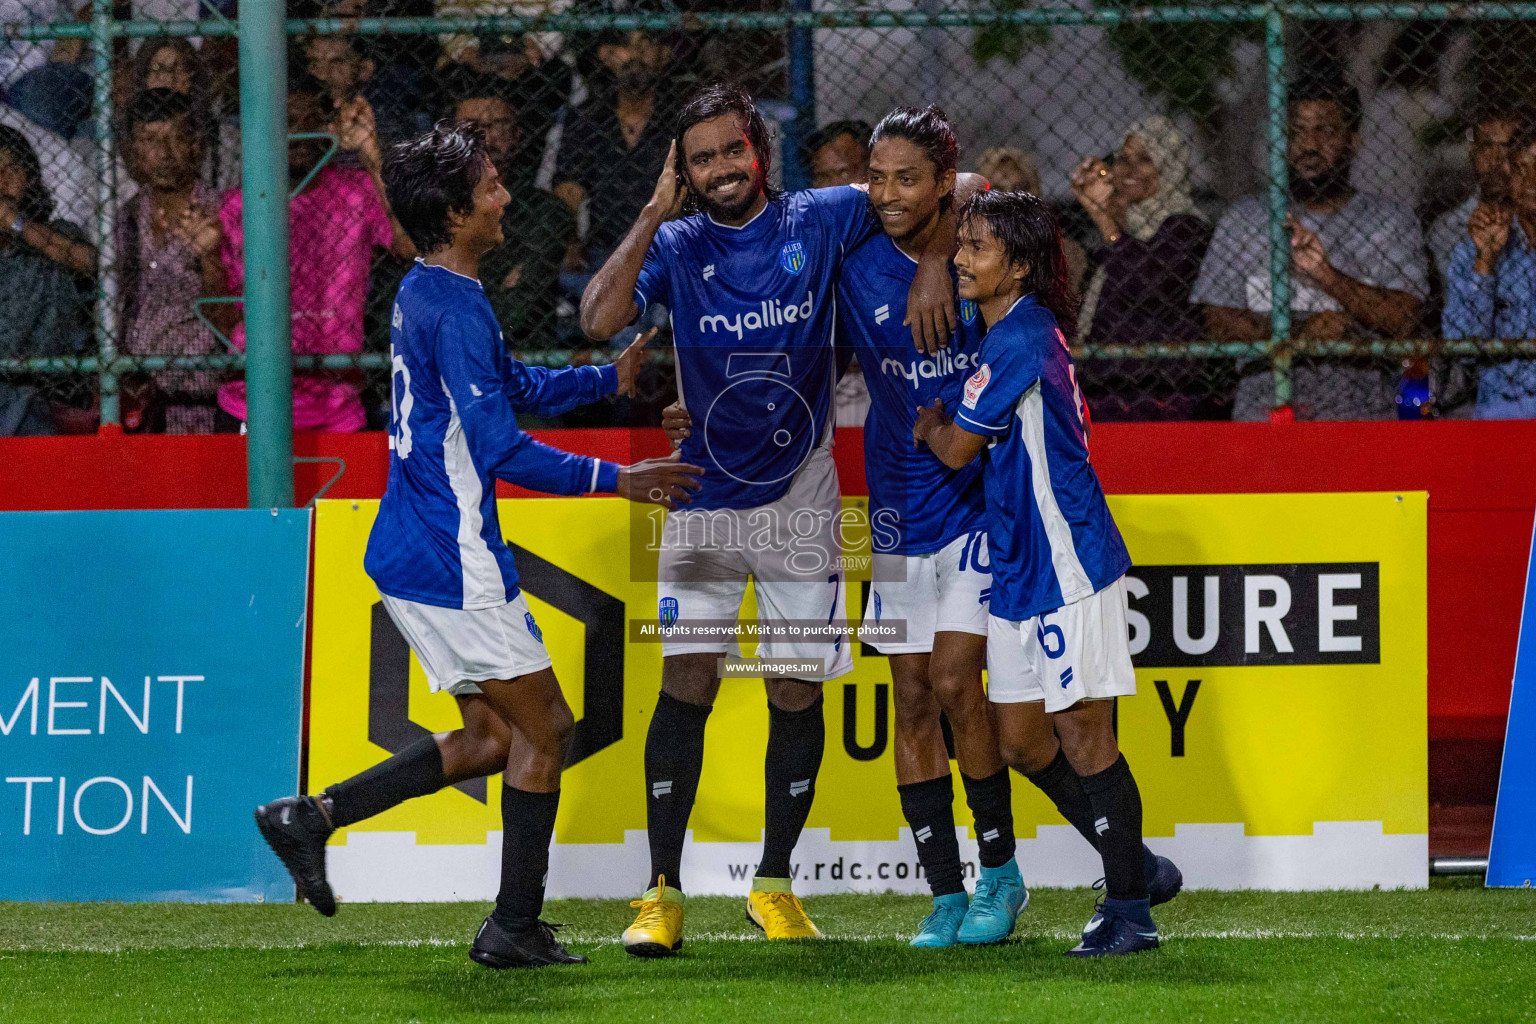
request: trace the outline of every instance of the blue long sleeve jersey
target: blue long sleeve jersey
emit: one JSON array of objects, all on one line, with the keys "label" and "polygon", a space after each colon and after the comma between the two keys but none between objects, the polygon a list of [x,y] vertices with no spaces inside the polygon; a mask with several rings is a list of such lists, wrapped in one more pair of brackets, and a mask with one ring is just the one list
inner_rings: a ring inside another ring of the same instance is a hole
[{"label": "blue long sleeve jersey", "polygon": [[501,330],[478,281],[419,261],[403,280],[393,307],[391,329],[392,395],[388,484],[367,547],[364,568],[384,595],[442,607],[476,610],[502,605],[518,596],[518,577],[512,553],[502,537],[495,501],[495,478],[556,495],[615,491],[620,467],[594,458],[570,454],[537,442],[518,427],[517,412],[556,415],[616,391],[618,374],[614,366],[547,369],[526,366],[508,356]]}]

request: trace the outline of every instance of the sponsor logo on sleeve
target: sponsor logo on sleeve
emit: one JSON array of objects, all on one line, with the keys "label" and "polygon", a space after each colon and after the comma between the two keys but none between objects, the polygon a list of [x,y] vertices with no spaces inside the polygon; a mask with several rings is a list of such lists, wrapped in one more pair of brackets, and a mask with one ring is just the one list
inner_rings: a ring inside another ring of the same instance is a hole
[{"label": "sponsor logo on sleeve", "polygon": [[983,364],[965,383],[962,403],[965,408],[974,410],[981,395],[991,378],[990,364]]},{"label": "sponsor logo on sleeve", "polygon": [[677,623],[679,612],[679,605],[677,599],[673,597],[662,597],[659,603],[659,621],[662,629],[669,629]]}]

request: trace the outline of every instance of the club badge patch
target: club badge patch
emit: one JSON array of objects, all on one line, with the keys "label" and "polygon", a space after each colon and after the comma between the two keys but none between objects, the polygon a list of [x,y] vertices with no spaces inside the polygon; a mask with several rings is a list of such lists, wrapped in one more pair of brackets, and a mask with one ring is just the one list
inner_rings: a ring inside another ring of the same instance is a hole
[{"label": "club badge patch", "polygon": [[530,634],[540,643],[544,642],[541,630],[538,626],[532,612],[525,612],[525,621]]},{"label": "club badge patch", "polygon": [[979,310],[977,303],[972,300],[962,300],[960,304],[959,313],[962,323],[968,326],[974,323],[977,317]]},{"label": "club badge patch", "polygon": [[799,275],[806,264],[806,256],[802,241],[795,240],[788,243],[781,249],[779,260],[781,267],[787,272],[793,275]]},{"label": "club badge patch", "polygon": [[669,629],[677,623],[679,611],[679,605],[677,599],[672,597],[665,597],[660,599],[659,606],[659,621],[662,629]]},{"label": "club badge patch", "polygon": [[991,373],[989,364],[983,364],[965,383],[962,403],[964,407],[974,410],[978,399],[991,379]]}]

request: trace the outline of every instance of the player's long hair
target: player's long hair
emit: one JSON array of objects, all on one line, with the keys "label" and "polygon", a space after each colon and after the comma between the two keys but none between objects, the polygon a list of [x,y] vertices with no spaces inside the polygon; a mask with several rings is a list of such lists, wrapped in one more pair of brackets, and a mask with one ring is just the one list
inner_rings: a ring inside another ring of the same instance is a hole
[{"label": "player's long hair", "polygon": [[487,158],[484,131],[473,122],[454,123],[445,118],[428,133],[392,146],[381,170],[387,199],[401,225],[422,255],[441,248],[452,242],[449,212],[467,215],[474,206],[474,193],[483,174]]},{"label": "player's long hair", "polygon": [[976,194],[958,212],[958,231],[979,220],[985,221],[995,237],[1001,241],[1007,258],[1013,263],[1028,266],[1022,285],[1025,294],[1033,293],[1039,303],[1053,314],[1063,335],[1068,338],[1076,337],[1078,300],[1072,291],[1058,222],[1049,205],[1032,193],[989,190]]},{"label": "player's long hair", "polygon": [[674,136],[676,147],[675,172],[685,189],[683,214],[699,213],[701,205],[688,176],[683,139],[687,131],[699,123],[729,114],[737,115],[743,122],[747,138],[753,149],[761,173],[761,186],[767,199],[772,202],[782,195],[782,191],[769,184],[772,154],[768,129],[749,94],[739,88],[725,84],[715,84],[696,96],[683,107],[678,116]]},{"label": "player's long hair", "polygon": [[[869,150],[885,138],[901,138],[911,143],[923,152],[934,166],[936,179],[942,178],[945,172],[955,169],[957,163],[958,147],[954,132],[945,112],[935,104],[922,109],[906,106],[897,107],[889,113],[876,125],[869,139]],[[953,201],[953,191],[941,199],[939,209],[946,212]]]}]

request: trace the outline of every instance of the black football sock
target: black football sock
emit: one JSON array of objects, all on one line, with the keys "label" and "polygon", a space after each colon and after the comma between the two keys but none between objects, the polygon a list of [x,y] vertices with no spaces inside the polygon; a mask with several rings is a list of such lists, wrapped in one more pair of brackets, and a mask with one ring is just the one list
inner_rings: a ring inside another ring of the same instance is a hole
[{"label": "black football sock", "polygon": [[435,792],[446,785],[441,754],[434,737],[428,736],[413,743],[392,757],[357,775],[328,787],[323,794],[334,827],[341,828],[374,816],[409,799]]},{"label": "black football sock", "polygon": [[765,835],[762,859],[757,871],[757,878],[787,879],[791,877],[790,857],[800,835],[814,799],[816,780],[823,755],[825,736],[822,695],[818,695],[812,706],[797,712],[785,711],[769,703],[770,728],[765,761]]},{"label": "black football sock", "polygon": [[661,692],[648,731],[644,755],[647,792],[647,824],[652,876],[647,888],[655,888],[664,876],[669,886],[680,889],[680,861],[689,818],[696,794],[703,763],[705,727],[712,707],[689,704]]},{"label": "black football sock", "polygon": [[551,793],[532,793],[505,784],[502,789],[502,812],[503,826],[501,882],[492,918],[508,932],[520,932],[532,926],[538,919],[542,908],[550,847],[560,795],[558,790]]},{"label": "black football sock", "polygon": [[1011,805],[1011,784],[1006,767],[990,776],[980,779],[971,778],[962,772],[961,776],[978,840],[978,855],[982,868],[996,868],[1005,864],[1015,855],[1015,842]]},{"label": "black football sock", "polygon": [[1026,777],[1051,800],[1060,814],[1097,850],[1099,845],[1093,823],[1096,816],[1079,776],[1074,772],[1063,751],[1059,748],[1050,765],[1034,773],[1027,773]]},{"label": "black football sock", "polygon": [[1125,758],[1121,755],[1110,767],[1098,773],[1082,777],[1082,784],[1095,814],[1094,827],[1099,839],[1099,849],[1104,868],[1107,896],[1119,900],[1145,900],[1148,894],[1142,839],[1142,806],[1138,788]]},{"label": "black football sock", "polygon": [[[1081,778],[1073,771],[1063,752],[1058,748],[1056,756],[1046,768],[1034,773],[1027,773],[1025,777],[1050,798],[1060,814],[1072,825],[1096,851],[1099,846],[1098,837],[1092,826],[1095,818],[1087,794],[1083,791]],[[1156,855],[1143,844],[1143,858],[1144,872],[1149,882],[1155,877],[1157,870]]]},{"label": "black football sock", "polygon": [[912,831],[919,862],[927,877],[933,897],[964,892],[963,873],[953,814],[953,790],[951,778],[948,774],[926,781],[897,786],[903,813]]}]

